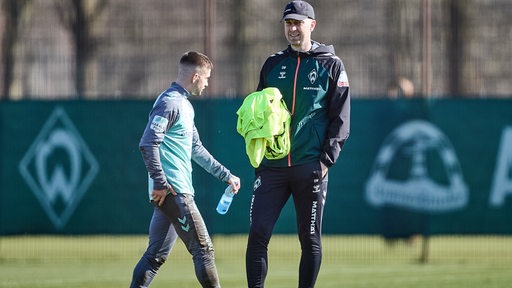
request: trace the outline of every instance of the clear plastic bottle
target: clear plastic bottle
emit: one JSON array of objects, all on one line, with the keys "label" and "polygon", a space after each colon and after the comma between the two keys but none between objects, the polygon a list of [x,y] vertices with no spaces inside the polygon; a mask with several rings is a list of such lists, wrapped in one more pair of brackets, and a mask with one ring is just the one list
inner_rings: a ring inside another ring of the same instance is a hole
[{"label": "clear plastic bottle", "polygon": [[232,201],[235,194],[230,184],[225,190],[217,206],[216,210],[219,214],[223,215],[226,214],[230,206]]}]

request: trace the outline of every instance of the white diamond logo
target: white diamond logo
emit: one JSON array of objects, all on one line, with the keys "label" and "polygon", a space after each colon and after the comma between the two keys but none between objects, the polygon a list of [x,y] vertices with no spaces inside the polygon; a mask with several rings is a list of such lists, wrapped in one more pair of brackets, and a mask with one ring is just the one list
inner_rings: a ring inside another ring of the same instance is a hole
[{"label": "white diamond logo", "polygon": [[92,182],[99,170],[98,163],[63,108],[57,107],[45,123],[39,134],[19,164],[19,170],[22,176],[40,203],[55,227],[60,230],[65,226]]}]

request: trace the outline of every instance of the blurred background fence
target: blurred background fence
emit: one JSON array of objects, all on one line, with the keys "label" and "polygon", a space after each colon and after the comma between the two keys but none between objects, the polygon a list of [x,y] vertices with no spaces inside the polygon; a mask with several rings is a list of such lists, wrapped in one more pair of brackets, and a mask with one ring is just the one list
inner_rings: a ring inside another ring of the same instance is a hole
[{"label": "blurred background fence", "polygon": [[[2,0],[0,35],[2,42],[0,96],[4,99],[103,99],[152,98],[176,76],[176,60],[186,51],[194,49],[205,52],[215,61],[215,67],[207,97],[242,97],[253,91],[257,85],[259,69],[266,57],[286,47],[282,25],[279,21],[286,1],[256,0],[149,0],[145,1],[79,0]],[[432,97],[444,97],[448,95],[463,97],[509,97],[512,86],[510,79],[512,72],[512,20],[509,13],[512,3],[506,0],[363,0],[357,1],[339,0],[313,1],[318,23],[313,35],[315,40],[335,46],[337,53],[345,63],[351,84],[353,97],[382,97],[399,85],[405,90],[397,94]]]}]

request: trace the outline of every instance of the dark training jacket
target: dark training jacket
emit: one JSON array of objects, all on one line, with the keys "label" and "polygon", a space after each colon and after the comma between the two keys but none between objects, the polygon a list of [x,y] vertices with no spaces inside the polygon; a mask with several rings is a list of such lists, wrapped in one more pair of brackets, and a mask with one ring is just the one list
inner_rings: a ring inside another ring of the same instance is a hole
[{"label": "dark training jacket", "polygon": [[290,47],[269,57],[264,64],[261,70],[259,83],[257,89],[259,91],[267,87],[275,87],[279,89],[288,108],[292,115],[290,130],[291,151],[287,157],[277,160],[263,159],[261,165],[275,167],[286,167],[304,164],[315,161],[321,161],[328,167],[334,165],[345,142],[349,136],[350,124],[350,95],[348,79],[342,60],[335,55],[333,46],[328,46],[312,41],[313,47],[309,52],[297,52]]}]

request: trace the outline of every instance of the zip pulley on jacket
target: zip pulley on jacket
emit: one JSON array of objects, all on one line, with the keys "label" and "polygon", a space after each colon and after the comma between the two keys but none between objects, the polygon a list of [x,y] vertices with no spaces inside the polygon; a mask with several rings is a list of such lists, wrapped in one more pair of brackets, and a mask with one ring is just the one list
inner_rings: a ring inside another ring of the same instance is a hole
[{"label": "zip pulley on jacket", "polygon": [[269,87],[259,91],[253,92],[246,97],[237,112],[238,117],[237,124],[237,132],[244,138],[246,146],[246,152],[253,167],[258,168],[264,157],[268,159],[280,159],[286,157],[290,151],[290,114],[279,90],[273,87]]}]

